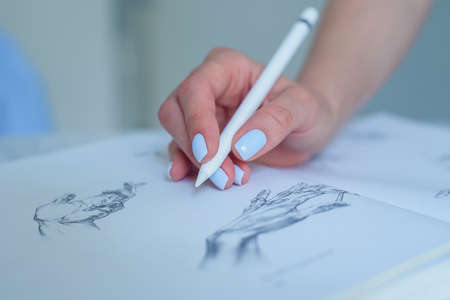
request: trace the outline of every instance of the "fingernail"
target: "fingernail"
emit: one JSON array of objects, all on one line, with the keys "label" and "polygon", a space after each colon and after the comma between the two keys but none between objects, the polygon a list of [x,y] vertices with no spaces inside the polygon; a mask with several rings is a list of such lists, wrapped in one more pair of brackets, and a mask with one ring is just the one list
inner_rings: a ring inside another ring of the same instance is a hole
[{"label": "fingernail", "polygon": [[174,162],[170,161],[168,167],[167,175],[170,180],[173,180],[170,174],[170,172],[172,168],[173,163]]},{"label": "fingernail", "polygon": [[253,129],[244,135],[236,142],[235,147],[240,156],[243,160],[247,160],[254,156],[257,152],[261,150],[266,143],[267,140],[265,134],[261,130],[257,129]]},{"label": "fingernail", "polygon": [[192,142],[192,148],[194,156],[199,163],[201,162],[203,158],[207,155],[208,152],[205,140],[202,134],[199,133],[195,135]]},{"label": "fingernail", "polygon": [[242,185],[242,180],[244,173],[244,172],[239,166],[235,165],[234,164],[235,176],[234,183],[238,185]]},{"label": "fingernail", "polygon": [[220,168],[209,178],[216,187],[221,190],[224,190],[227,182],[228,182],[228,177],[224,171]]}]

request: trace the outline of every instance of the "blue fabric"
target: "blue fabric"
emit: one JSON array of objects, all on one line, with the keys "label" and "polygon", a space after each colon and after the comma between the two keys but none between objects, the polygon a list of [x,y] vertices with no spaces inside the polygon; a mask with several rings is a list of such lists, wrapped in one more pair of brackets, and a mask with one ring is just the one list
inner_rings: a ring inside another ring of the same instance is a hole
[{"label": "blue fabric", "polygon": [[0,33],[0,135],[16,135],[45,133],[50,131],[52,127],[50,113],[46,101],[46,96],[38,76],[23,56],[10,37],[4,34]]}]

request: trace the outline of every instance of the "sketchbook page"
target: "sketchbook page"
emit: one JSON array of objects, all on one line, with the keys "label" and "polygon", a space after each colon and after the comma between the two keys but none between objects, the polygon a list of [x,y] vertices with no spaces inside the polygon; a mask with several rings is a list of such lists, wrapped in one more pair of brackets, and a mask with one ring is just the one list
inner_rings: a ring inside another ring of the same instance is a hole
[{"label": "sketchbook page", "polygon": [[167,136],[156,133],[130,136],[80,148],[3,165],[0,169],[3,214],[0,220],[1,248],[0,289],[5,299],[221,299],[321,299],[365,281],[390,268],[450,241],[450,224],[366,198],[352,192],[318,183],[307,183],[300,174],[259,167],[254,168],[252,183],[242,187],[237,187],[221,192],[208,183],[197,189],[193,188],[193,178],[177,183],[167,180]]},{"label": "sketchbook page", "polygon": [[[450,294],[450,286],[447,281],[450,277],[450,257],[448,250],[450,243],[445,246],[447,255],[445,254],[434,259],[430,257],[420,257],[419,260],[424,260],[416,265],[415,259],[393,270],[389,270],[366,283],[353,289],[332,297],[335,300],[348,300],[353,299],[376,300],[389,300],[406,299],[411,300],[434,299],[447,299]],[[433,256],[438,253],[432,253]]]},{"label": "sketchbook page", "polygon": [[391,204],[450,222],[450,128],[436,126],[421,122],[412,121],[389,114],[375,114],[355,122],[346,128],[321,154],[306,165],[300,168],[293,168],[292,173],[304,178],[342,187]]}]

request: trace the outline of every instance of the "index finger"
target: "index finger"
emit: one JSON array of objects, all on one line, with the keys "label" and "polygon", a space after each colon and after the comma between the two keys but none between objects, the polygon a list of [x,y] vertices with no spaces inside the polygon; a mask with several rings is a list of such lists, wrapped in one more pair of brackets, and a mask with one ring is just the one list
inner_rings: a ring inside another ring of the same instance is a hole
[{"label": "index finger", "polygon": [[210,63],[205,63],[198,68],[181,83],[176,92],[176,100],[183,114],[186,126],[186,130],[192,145],[192,151],[194,156],[198,163],[204,163],[211,159],[217,151],[218,147],[220,131],[216,115],[216,101],[217,95],[213,85],[212,81],[225,81],[218,73],[222,72]]}]

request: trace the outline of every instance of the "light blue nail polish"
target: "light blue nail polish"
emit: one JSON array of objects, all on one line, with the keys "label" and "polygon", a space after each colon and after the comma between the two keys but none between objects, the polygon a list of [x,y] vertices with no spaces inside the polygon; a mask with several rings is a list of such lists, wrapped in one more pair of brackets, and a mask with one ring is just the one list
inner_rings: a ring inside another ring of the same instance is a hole
[{"label": "light blue nail polish", "polygon": [[167,175],[170,180],[173,180],[170,174],[170,172],[172,168],[173,163],[174,162],[170,161],[168,167]]},{"label": "light blue nail polish", "polygon": [[205,140],[202,134],[199,133],[195,135],[192,142],[192,149],[194,156],[199,163],[201,162],[203,158],[207,155],[208,152]]},{"label": "light blue nail polish", "polygon": [[235,148],[243,160],[248,160],[263,148],[267,141],[265,134],[261,130],[257,129],[253,129],[241,137],[235,144]]},{"label": "light blue nail polish", "polygon": [[227,182],[228,182],[228,177],[224,171],[220,168],[209,178],[216,187],[221,190],[224,190]]},{"label": "light blue nail polish", "polygon": [[239,166],[235,165],[234,164],[235,176],[234,183],[238,185],[240,185],[242,184],[242,180],[244,173],[244,172]]}]

